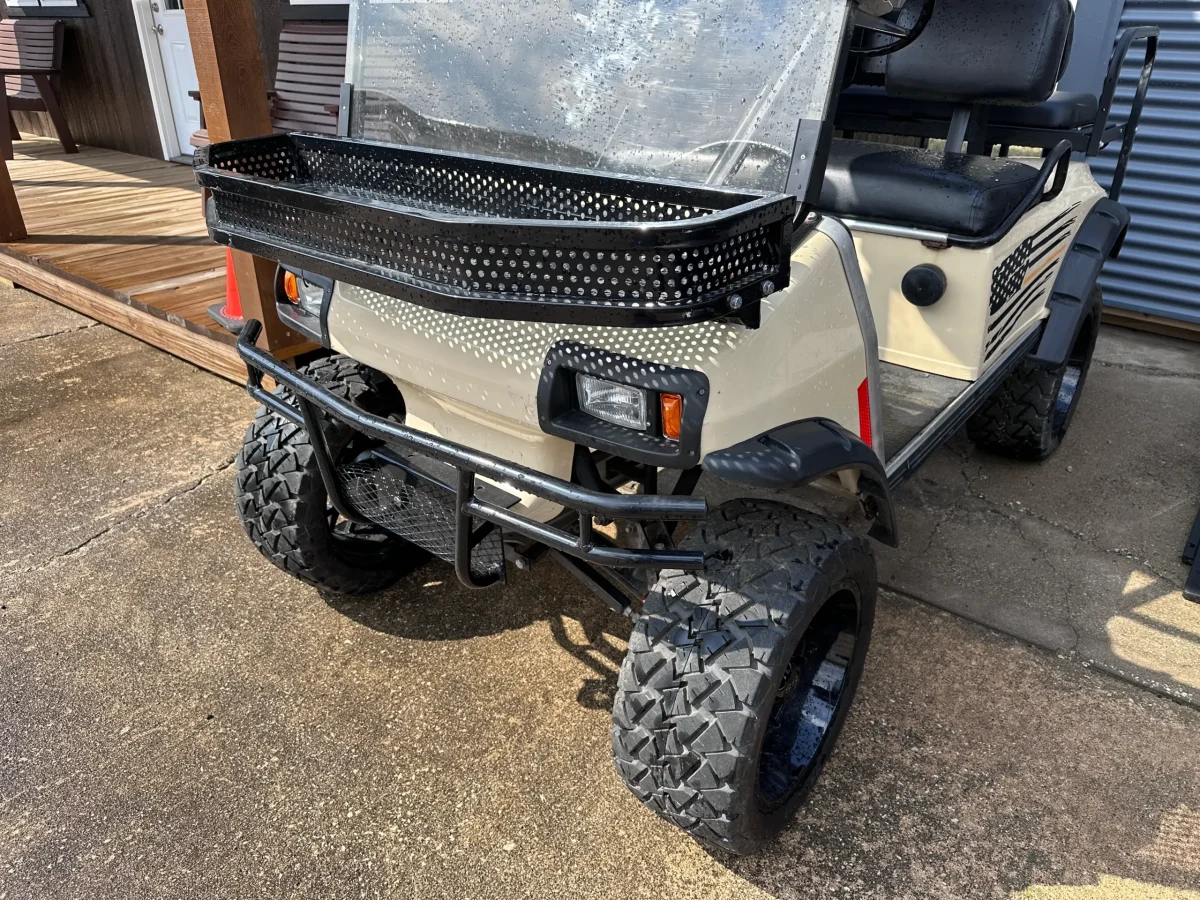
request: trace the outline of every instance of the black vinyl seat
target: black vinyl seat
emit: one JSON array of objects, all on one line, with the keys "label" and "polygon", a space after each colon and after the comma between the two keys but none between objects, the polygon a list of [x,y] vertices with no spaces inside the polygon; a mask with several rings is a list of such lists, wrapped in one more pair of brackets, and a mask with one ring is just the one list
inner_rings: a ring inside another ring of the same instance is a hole
[{"label": "black vinyl seat", "polygon": [[[1096,95],[1084,92],[1056,91],[1048,100],[1032,106],[989,106],[988,121],[994,125],[1042,129],[1077,129],[1092,125],[1097,116],[1099,101]],[[952,102],[889,96],[883,85],[852,85],[840,93],[837,110],[839,114],[875,116],[896,120],[928,120],[949,122],[955,106]]]},{"label": "black vinyl seat", "polygon": [[832,214],[925,229],[950,234],[978,237],[996,232],[1034,187],[1040,169],[1014,159],[944,153],[884,144],[849,140],[833,140],[818,208]]}]

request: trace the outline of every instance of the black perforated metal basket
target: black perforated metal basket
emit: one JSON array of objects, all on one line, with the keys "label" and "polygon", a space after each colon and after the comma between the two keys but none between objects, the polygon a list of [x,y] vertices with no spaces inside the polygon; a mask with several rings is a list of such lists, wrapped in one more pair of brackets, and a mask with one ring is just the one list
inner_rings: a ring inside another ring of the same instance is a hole
[{"label": "black perforated metal basket", "polygon": [[447,312],[482,317],[605,325],[646,326],[688,323],[733,314],[756,326],[759,300],[788,283],[793,219],[797,208],[795,197],[634,178],[306,134],[291,134],[214,144],[195,153],[197,181],[212,192],[205,209],[211,235],[219,243]]}]

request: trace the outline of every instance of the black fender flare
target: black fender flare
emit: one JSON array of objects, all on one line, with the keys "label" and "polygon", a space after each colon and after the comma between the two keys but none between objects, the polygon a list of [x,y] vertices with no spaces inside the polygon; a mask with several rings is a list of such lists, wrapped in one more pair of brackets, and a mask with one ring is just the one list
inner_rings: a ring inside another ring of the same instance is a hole
[{"label": "black fender flare", "polygon": [[1118,255],[1130,222],[1130,212],[1120,204],[1107,198],[1101,198],[1089,213],[1065,257],[1047,304],[1049,312],[1038,345],[1028,358],[1030,363],[1052,369],[1060,367],[1066,363],[1089,311],[1091,293],[1105,261]]},{"label": "black fender flare", "polygon": [[709,474],[729,482],[761,488],[783,490],[805,486],[824,476],[852,469],[859,473],[859,493],[866,509],[874,516],[869,534],[873,538],[892,547],[899,546],[892,497],[883,463],[867,444],[835,422],[821,417],[792,422],[723,450],[711,452],[704,457],[702,467]]}]

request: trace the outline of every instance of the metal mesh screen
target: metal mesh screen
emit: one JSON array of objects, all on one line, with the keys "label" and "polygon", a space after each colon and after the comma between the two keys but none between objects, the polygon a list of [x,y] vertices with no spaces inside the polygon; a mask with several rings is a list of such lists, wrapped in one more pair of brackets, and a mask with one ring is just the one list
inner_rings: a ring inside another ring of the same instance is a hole
[{"label": "metal mesh screen", "polygon": [[379,200],[418,209],[499,218],[568,221],[629,222],[680,221],[717,212],[715,207],[669,199],[652,198],[630,191],[623,192],[573,184],[561,178],[530,179],[526,168],[521,176],[507,174],[496,166],[490,171],[470,171],[453,156],[440,163],[432,155],[415,162],[391,149],[365,143],[314,143],[276,138],[270,148],[233,143],[215,145],[210,152],[210,163],[219,170],[285,182],[305,182],[311,187],[365,199]]},{"label": "metal mesh screen", "polygon": [[[352,463],[339,467],[338,473],[347,500],[360,515],[391,532],[419,546],[445,561],[453,563],[455,554],[456,521],[454,511],[455,495],[436,483],[408,477],[394,469],[371,463]],[[503,568],[503,550],[500,530],[495,528],[473,549],[471,565],[473,573],[479,576],[491,574]],[[472,527],[479,527],[473,520]]]},{"label": "metal mesh screen", "polygon": [[536,296],[540,300],[620,306],[649,302],[665,304],[682,303],[751,285],[777,274],[779,251],[777,231],[765,226],[719,241],[688,249],[653,251],[624,251],[472,244],[434,237],[392,232],[362,221],[232,194],[217,194],[216,211],[222,227],[258,235],[269,242],[291,241],[301,233],[309,250],[358,261],[385,272],[454,292]]}]

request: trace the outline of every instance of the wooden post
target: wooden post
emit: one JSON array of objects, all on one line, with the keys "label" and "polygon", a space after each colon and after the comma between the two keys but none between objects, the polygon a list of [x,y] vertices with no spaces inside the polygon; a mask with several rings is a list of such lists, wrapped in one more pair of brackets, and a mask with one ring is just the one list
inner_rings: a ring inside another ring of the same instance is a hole
[{"label": "wooden post", "polygon": [[0,158],[0,241],[19,241],[27,238],[27,231],[11,179],[9,173],[6,161]]},{"label": "wooden post", "polygon": [[[199,84],[202,105],[210,140],[214,142],[272,134],[272,127],[263,66],[251,0],[188,0],[185,12]],[[258,343],[277,355],[290,356],[312,346],[304,337],[287,329],[275,313],[274,282],[275,263],[234,249],[233,265],[245,317],[259,319],[264,328]]]}]

